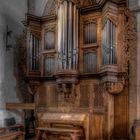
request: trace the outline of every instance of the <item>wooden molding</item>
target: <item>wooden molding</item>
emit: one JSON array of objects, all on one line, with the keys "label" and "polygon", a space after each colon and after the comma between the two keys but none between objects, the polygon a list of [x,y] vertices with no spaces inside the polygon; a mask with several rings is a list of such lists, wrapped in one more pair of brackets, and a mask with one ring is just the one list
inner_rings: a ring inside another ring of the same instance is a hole
[{"label": "wooden molding", "polygon": [[8,132],[4,134],[0,135],[0,140],[12,140],[18,138],[18,140],[24,140],[24,133],[20,131],[16,132]]},{"label": "wooden molding", "polygon": [[6,103],[6,109],[11,109],[9,110],[17,109],[30,110],[34,110],[35,108],[35,104],[33,103]]}]

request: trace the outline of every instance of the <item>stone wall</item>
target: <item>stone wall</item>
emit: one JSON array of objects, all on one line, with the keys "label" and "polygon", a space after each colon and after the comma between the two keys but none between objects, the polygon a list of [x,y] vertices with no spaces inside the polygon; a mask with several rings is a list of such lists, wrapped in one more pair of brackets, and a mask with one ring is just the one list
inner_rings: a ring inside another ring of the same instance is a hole
[{"label": "stone wall", "polygon": [[[18,97],[16,90],[16,80],[14,70],[14,51],[16,48],[16,37],[22,32],[23,28],[21,21],[25,19],[25,14],[27,11],[27,1],[25,0],[0,0],[0,127],[4,125],[4,118],[7,118],[11,116],[14,116],[18,122],[21,121],[21,118],[18,113],[15,113],[10,111],[6,111],[5,108],[5,103],[8,102],[20,102],[21,100],[22,99]],[[6,50],[6,30],[7,26],[13,32],[12,37],[12,47],[10,50]]]},{"label": "stone wall", "polygon": [[136,60],[132,62],[131,61],[130,73],[130,77],[129,81],[130,79],[129,96],[129,115],[130,131],[135,121],[139,121],[140,119],[140,72],[139,74],[140,70],[140,0],[129,0],[129,8],[131,12],[134,12],[132,13],[136,16],[137,24],[137,44],[136,49],[137,53],[135,54],[136,56]]},{"label": "stone wall", "polygon": [[29,0],[28,3],[29,10],[28,10],[30,14],[32,14],[38,16],[42,16],[46,5],[48,0]]}]

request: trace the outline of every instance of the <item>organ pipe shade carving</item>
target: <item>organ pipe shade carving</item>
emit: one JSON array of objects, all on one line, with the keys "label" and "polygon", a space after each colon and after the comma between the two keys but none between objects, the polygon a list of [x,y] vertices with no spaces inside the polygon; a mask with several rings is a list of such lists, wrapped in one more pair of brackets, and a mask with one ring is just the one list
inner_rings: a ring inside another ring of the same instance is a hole
[{"label": "organ pipe shade carving", "polygon": [[116,52],[116,26],[109,20],[108,19],[103,29],[103,37],[102,48],[103,60],[103,64],[115,64],[117,63]]},{"label": "organ pipe shade carving", "polygon": [[45,76],[52,76],[54,73],[54,68],[55,62],[54,57],[47,57],[46,59],[45,57],[44,64],[45,65],[44,68],[45,68],[44,71]]},{"label": "organ pipe shade carving", "polygon": [[86,24],[84,28],[84,44],[88,44],[97,43],[97,32],[96,23],[92,22],[87,24]]},{"label": "organ pipe shade carving", "polygon": [[38,71],[39,69],[39,50],[40,40],[38,36],[31,34],[30,37],[30,42],[29,51],[30,49],[29,53],[30,61],[29,65],[30,71]]},{"label": "organ pipe shade carving", "polygon": [[45,34],[45,50],[54,49],[55,49],[55,32],[53,31],[47,31]]},{"label": "organ pipe shade carving", "polygon": [[67,1],[65,0],[63,1],[62,1],[59,7],[58,12],[58,43],[59,61],[59,70],[66,70],[77,69],[78,55],[78,9],[77,9],[75,4],[71,1]]},{"label": "organ pipe shade carving", "polygon": [[83,64],[84,68],[84,73],[96,73],[97,71],[97,59],[96,52],[85,52],[84,55],[84,66]]}]

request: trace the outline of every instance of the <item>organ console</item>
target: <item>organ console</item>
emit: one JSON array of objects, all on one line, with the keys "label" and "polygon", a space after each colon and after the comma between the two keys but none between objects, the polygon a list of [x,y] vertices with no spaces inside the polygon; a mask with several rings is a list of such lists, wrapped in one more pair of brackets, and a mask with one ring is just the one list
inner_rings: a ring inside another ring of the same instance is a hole
[{"label": "organ console", "polygon": [[78,114],[72,113],[42,113],[38,114],[39,127],[37,129],[38,133],[37,138],[39,140],[41,137],[40,133],[45,131],[46,137],[51,137],[55,135],[58,139],[71,139],[71,135],[74,134],[79,138],[77,139],[84,139],[88,140],[88,131],[89,121],[87,117],[87,114],[83,114],[79,113]]}]

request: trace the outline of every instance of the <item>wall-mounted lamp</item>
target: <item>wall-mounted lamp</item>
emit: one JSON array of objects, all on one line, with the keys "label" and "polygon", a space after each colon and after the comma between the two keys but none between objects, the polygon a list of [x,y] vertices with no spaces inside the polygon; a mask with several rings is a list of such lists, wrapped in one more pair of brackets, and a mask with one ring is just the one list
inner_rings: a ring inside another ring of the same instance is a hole
[{"label": "wall-mounted lamp", "polygon": [[12,48],[12,35],[13,31],[8,29],[8,25],[7,24],[6,33],[6,49],[7,51],[11,49],[9,48]]}]

